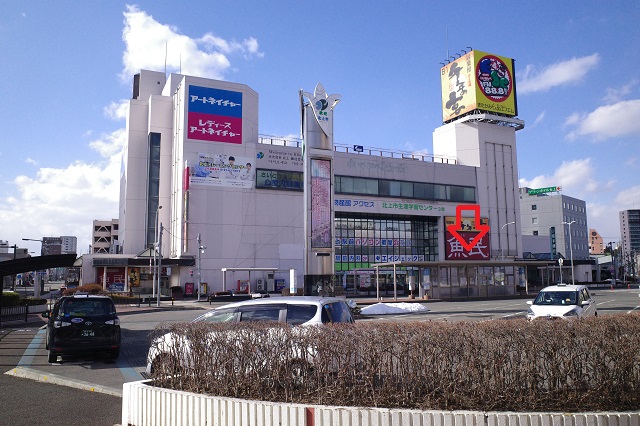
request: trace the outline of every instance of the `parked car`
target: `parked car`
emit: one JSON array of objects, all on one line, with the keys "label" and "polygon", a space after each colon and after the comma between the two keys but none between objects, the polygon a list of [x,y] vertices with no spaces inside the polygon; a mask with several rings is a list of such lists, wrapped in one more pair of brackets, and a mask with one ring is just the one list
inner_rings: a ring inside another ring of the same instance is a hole
[{"label": "parked car", "polygon": [[562,283],[544,288],[539,292],[535,300],[526,302],[530,305],[527,314],[527,318],[531,320],[539,318],[558,319],[558,318],[569,319],[597,316],[597,307],[587,287],[583,285],[573,285]]},{"label": "parked car", "polygon": [[48,318],[46,337],[46,348],[48,352],[48,362],[52,363],[57,361],[57,358],[70,354],[102,353],[115,360],[119,357],[121,338],[120,322],[113,302],[110,297],[99,295],[77,294],[72,296],[62,296],[55,304],[52,310],[43,313],[43,317]]},{"label": "parked car", "polygon": [[[343,299],[328,297],[300,296],[284,296],[235,302],[214,309],[196,318],[191,322],[231,323],[254,322],[263,322],[284,323],[296,326],[319,326],[329,323],[353,323],[354,320],[347,302]],[[156,362],[161,362],[163,358],[172,352],[172,347],[175,343],[175,337],[168,333],[153,340],[148,353],[146,373],[151,374],[156,368]]]}]

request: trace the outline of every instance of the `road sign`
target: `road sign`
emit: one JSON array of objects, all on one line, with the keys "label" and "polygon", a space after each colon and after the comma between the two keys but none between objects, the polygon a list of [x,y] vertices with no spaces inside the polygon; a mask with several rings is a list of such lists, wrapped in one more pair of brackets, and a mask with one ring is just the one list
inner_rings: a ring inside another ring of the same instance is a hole
[{"label": "road sign", "polygon": [[552,192],[557,192],[561,191],[561,187],[559,186],[555,186],[551,187],[533,189],[529,189],[528,191],[528,195],[534,195]]},{"label": "road sign", "polygon": [[354,145],[353,147],[354,151],[359,153],[363,152],[363,146],[359,145]]}]

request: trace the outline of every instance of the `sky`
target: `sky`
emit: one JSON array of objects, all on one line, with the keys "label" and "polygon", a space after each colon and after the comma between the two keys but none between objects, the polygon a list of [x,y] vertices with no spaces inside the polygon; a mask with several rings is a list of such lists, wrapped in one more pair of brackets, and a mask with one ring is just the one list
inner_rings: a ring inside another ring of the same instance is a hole
[{"label": "sky", "polygon": [[519,185],[534,188],[561,186],[564,194],[587,202],[588,227],[595,228],[606,241],[620,241],[619,211],[640,207],[640,1],[475,1],[437,2],[410,0],[395,3],[378,1],[252,1],[236,0],[104,2],[62,0],[55,2],[4,2],[0,8],[0,78],[3,95],[0,108],[0,239],[40,254],[40,243],[21,240],[68,235],[78,237],[78,255],[89,252],[93,219],[117,219],[121,152],[124,143],[127,102],[132,96],[132,76],[141,69],[179,73],[246,84],[259,94],[259,134],[300,137],[299,90],[310,92],[321,82],[329,94],[341,94],[341,102],[335,109],[334,139],[337,144],[423,153],[432,153],[433,130],[442,125],[440,68],[447,58],[454,58],[470,48],[515,59],[518,115],[526,127],[516,133]]}]

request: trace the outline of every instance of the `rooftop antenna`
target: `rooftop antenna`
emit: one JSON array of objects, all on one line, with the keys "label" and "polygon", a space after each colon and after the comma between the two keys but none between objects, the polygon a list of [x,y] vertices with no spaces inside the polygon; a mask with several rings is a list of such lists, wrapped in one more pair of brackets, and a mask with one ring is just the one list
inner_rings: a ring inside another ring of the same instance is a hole
[{"label": "rooftop antenna", "polygon": [[445,40],[446,54],[446,58],[448,58],[450,57],[449,53],[448,44],[448,25],[445,29]]}]

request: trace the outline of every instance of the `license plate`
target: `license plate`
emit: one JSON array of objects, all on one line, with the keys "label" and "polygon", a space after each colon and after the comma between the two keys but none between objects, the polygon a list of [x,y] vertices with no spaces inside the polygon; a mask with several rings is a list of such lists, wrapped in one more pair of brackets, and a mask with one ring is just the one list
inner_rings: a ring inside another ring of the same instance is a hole
[{"label": "license plate", "polygon": [[82,336],[85,337],[93,337],[94,335],[94,331],[92,330],[82,330]]}]

